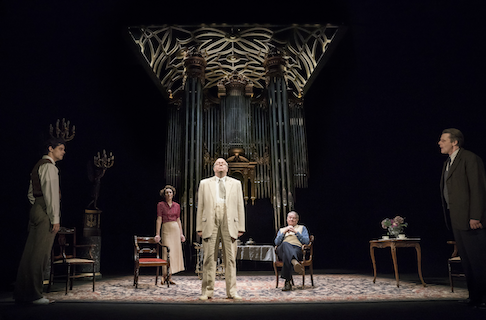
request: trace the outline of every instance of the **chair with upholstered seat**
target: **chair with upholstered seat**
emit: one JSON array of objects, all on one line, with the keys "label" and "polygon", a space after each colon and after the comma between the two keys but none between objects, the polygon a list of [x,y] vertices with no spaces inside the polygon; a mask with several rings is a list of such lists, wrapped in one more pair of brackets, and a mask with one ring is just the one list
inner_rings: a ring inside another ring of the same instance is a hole
[{"label": "chair with upholstered seat", "polygon": [[[302,288],[304,288],[305,282],[305,274],[306,276],[305,270],[307,266],[309,269],[311,281],[312,286],[314,286],[313,275],[313,253],[314,235],[311,235],[309,244],[302,246],[302,251],[303,259],[299,263],[303,266],[302,281]],[[282,268],[283,262],[278,259],[277,252],[276,254],[277,260],[273,262],[274,269],[276,277],[276,288],[278,288],[279,282],[279,275],[278,268]],[[275,253],[277,251],[277,247],[275,247]],[[292,284],[294,284],[293,279],[292,280]]]},{"label": "chair with upholstered seat", "polygon": [[447,241],[447,243],[452,245],[455,247],[451,256],[448,260],[448,265],[449,279],[451,288],[451,292],[454,292],[453,279],[454,277],[461,278],[465,277],[465,275],[461,268],[461,259],[459,255],[458,254],[457,246],[455,241]]},{"label": "chair with upholstered seat", "polygon": [[[134,235],[134,286],[138,289],[138,285],[139,271],[140,267],[156,267],[156,272],[155,285],[157,285],[160,267],[167,267],[167,274],[165,278],[161,281],[162,285],[165,281],[167,283],[167,287],[169,287],[170,263],[169,251],[169,247],[163,245],[159,242],[155,241],[154,237],[141,237]],[[161,259],[161,251],[163,247],[167,249],[167,260]]]},{"label": "chair with upholstered seat", "polygon": [[[56,277],[66,277],[66,282],[65,295],[68,291],[68,284],[71,291],[73,287],[73,280],[76,279],[86,277],[92,277],[92,290],[95,291],[95,263],[91,251],[94,245],[92,244],[84,244],[78,245],[76,242],[77,238],[76,233],[76,228],[69,228],[61,227],[56,236],[51,252],[51,265],[48,289],[48,293]],[[85,265],[90,265],[92,271],[88,273],[78,273],[76,267]],[[89,258],[82,258],[77,250],[81,248],[86,248]],[[65,274],[58,274],[60,273],[59,269],[65,270]]]}]

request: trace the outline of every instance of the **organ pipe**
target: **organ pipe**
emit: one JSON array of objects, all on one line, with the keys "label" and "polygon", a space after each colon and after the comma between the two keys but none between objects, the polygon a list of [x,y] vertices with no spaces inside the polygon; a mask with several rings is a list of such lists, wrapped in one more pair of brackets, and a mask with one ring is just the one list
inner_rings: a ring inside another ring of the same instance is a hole
[{"label": "organ pipe", "polygon": [[[201,54],[188,55],[185,65],[184,93],[181,97],[179,106],[170,108],[167,128],[166,181],[177,188],[180,195],[182,224],[189,242],[196,240],[195,219],[197,207],[197,190],[200,180],[213,175],[212,166],[216,158],[221,157],[255,164],[251,195],[252,199],[270,198],[273,209],[275,231],[284,224],[287,212],[294,209],[295,197],[295,188],[307,187],[307,152],[302,101],[289,101],[288,89],[285,77],[284,59],[277,54],[267,59],[265,63],[267,86],[258,99],[253,98],[253,84],[242,74],[235,72],[227,75],[218,86],[218,99],[208,99],[209,93],[204,91],[204,75],[205,61]],[[237,159],[233,150],[242,150]],[[242,181],[246,187],[249,181]]]}]

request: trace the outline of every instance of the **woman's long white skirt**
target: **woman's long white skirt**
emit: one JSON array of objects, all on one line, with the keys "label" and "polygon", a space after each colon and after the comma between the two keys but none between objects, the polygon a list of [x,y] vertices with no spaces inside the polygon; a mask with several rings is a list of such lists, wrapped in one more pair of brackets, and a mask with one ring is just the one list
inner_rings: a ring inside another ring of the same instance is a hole
[{"label": "woman's long white skirt", "polygon": [[[183,257],[181,240],[180,235],[180,230],[177,221],[170,221],[162,224],[162,244],[168,246],[170,250],[170,270],[172,274],[185,270]],[[163,259],[167,259],[167,254],[165,248],[163,248],[162,255]],[[166,272],[164,269],[163,271],[164,275]]]}]

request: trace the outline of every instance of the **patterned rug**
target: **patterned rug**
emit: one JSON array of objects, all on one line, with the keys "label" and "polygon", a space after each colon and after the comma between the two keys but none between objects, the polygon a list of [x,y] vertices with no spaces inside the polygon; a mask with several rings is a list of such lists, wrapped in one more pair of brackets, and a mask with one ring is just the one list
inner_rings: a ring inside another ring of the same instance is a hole
[{"label": "patterned rug", "polygon": [[452,300],[465,299],[468,295],[467,290],[460,288],[455,288],[455,292],[451,293],[449,286],[429,284],[425,288],[418,282],[411,282],[401,281],[399,289],[394,279],[377,279],[374,285],[370,276],[351,274],[320,274],[314,276],[314,288],[310,284],[310,277],[306,276],[306,285],[302,289],[302,277],[294,276],[295,286],[293,290],[285,293],[281,290],[284,280],[280,281],[279,288],[275,288],[275,276],[267,275],[251,275],[237,276],[237,283],[239,295],[243,297],[243,301],[235,301],[226,298],[225,285],[224,280],[217,280],[213,299],[206,301],[198,301],[202,282],[195,276],[178,276],[174,275],[173,280],[178,284],[169,286],[155,285],[155,276],[140,276],[137,290],[133,285],[133,276],[125,276],[101,280],[96,283],[96,291],[92,292],[91,281],[76,281],[73,290],[66,295],[62,286],[56,287],[56,291],[46,294],[47,298],[54,299],[58,302],[105,302],[138,303],[247,303],[255,304],[262,303],[311,303],[342,302],[434,300]]}]

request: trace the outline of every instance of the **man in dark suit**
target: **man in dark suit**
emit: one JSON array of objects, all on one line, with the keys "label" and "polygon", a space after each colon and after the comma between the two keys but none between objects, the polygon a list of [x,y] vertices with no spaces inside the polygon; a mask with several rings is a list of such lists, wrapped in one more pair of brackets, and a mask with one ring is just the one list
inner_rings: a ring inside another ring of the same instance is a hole
[{"label": "man in dark suit", "polygon": [[477,155],[463,148],[464,139],[462,133],[457,129],[451,128],[443,131],[438,143],[442,154],[448,154],[448,158],[444,163],[440,185],[441,189],[442,201],[447,225],[449,217],[452,229],[466,277],[469,294],[468,305],[486,309],[486,188],[486,180],[483,162]]}]

